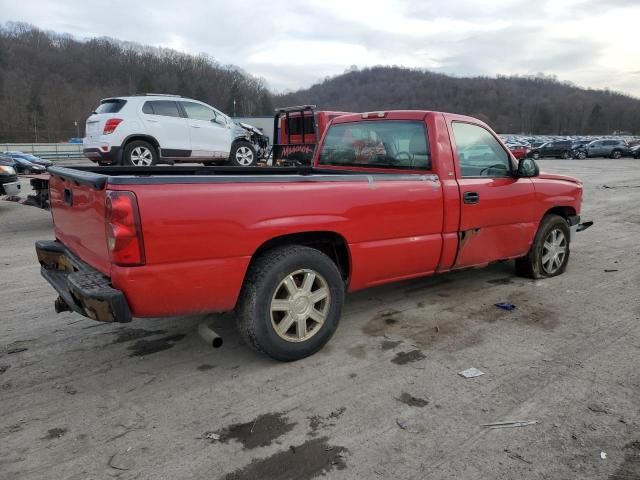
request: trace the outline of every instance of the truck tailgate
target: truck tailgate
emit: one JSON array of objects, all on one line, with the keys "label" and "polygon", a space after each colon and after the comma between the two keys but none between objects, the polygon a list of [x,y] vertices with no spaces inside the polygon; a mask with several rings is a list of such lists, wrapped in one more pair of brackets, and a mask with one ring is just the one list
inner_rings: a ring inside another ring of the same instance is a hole
[{"label": "truck tailgate", "polygon": [[109,277],[111,265],[107,245],[105,223],[105,191],[89,184],[82,183],[52,175],[49,182],[51,210],[54,224],[54,232],[57,239],[84,261]]}]

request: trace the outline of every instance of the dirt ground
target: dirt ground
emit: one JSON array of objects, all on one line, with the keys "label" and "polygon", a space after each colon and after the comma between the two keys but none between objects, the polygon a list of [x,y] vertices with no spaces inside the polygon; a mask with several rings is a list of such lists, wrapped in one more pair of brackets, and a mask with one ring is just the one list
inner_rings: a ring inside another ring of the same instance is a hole
[{"label": "dirt ground", "polygon": [[[583,218],[595,220],[595,226],[574,238],[568,272],[551,280],[531,281],[515,277],[510,263],[380,287],[349,296],[341,324],[330,344],[314,357],[291,364],[276,363],[242,345],[230,315],[210,316],[226,340],[223,347],[214,351],[202,341],[195,330],[202,317],[139,320],[127,325],[100,324],[71,313],[54,314],[54,291],[40,276],[33,248],[34,240],[52,238],[50,216],[45,210],[0,201],[0,479],[308,479],[323,475],[333,479],[639,479],[640,470],[640,160],[540,161],[544,170],[579,176],[585,183]],[[502,421],[537,421],[526,427],[492,429],[482,425]],[[485,375],[466,380],[457,373],[474,366]],[[509,313],[493,306],[499,301],[511,301],[518,307]]]}]

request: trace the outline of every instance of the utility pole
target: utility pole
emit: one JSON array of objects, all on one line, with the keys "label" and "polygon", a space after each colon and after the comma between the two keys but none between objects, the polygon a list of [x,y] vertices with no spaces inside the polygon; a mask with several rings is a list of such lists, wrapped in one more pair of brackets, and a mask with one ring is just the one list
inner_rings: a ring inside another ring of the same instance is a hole
[{"label": "utility pole", "polygon": [[74,124],[76,128],[76,138],[80,138],[79,131],[79,127],[77,119],[75,122],[74,120]]},{"label": "utility pole", "polygon": [[37,115],[34,115],[34,131],[35,143],[38,143],[38,139],[37,122]]},{"label": "utility pole", "polygon": [[234,97],[233,102],[233,116],[235,119],[236,115],[236,101]]}]

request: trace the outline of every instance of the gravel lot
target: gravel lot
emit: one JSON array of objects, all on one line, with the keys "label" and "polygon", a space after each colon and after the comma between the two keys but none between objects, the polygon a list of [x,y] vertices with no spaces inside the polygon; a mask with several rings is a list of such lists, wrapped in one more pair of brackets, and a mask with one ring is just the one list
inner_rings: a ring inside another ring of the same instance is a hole
[{"label": "gravel lot", "polygon": [[[222,349],[212,350],[197,336],[196,327],[202,317],[140,320],[124,326],[97,323],[74,314],[53,313],[54,290],[40,277],[33,246],[34,240],[52,238],[49,212],[9,202],[0,202],[0,285],[3,299],[0,308],[0,479],[179,479],[310,479],[322,474],[335,479],[514,479],[639,479],[640,467],[640,161],[626,160],[540,161],[544,170],[579,176],[586,182],[583,218],[595,220],[595,226],[574,238],[568,271],[559,278],[535,282],[515,277],[510,263],[385,286],[349,296],[340,328],[330,344],[314,357],[291,364],[276,363],[242,345],[229,315],[210,317],[226,340]],[[525,427],[492,429],[482,424],[514,420],[539,422]],[[466,380],[457,373],[472,366],[486,373],[480,377]],[[509,300],[518,306],[513,312],[500,311],[492,304]]]}]

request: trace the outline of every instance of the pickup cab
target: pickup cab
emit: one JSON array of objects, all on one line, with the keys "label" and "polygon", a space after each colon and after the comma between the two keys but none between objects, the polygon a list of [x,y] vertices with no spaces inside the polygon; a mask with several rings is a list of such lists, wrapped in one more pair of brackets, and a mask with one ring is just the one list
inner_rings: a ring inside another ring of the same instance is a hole
[{"label": "pickup cab", "polygon": [[564,272],[569,261],[571,230],[585,229],[590,223],[579,224],[583,184],[571,177],[542,173],[531,157],[517,161],[488,125],[471,117],[430,111],[389,111],[346,115],[333,119],[316,149],[312,166],[303,168],[167,167],[50,167],[50,199],[55,241],[37,241],[36,248],[43,275],[60,294],[55,303],[57,311],[71,310],[99,321],[128,322],[134,317],[162,317],[213,312],[235,311],[238,326],[248,344],[276,359],[289,362],[316,353],[337,330],[346,293],[401,280],[514,259],[516,273],[531,278],[553,277]]}]

